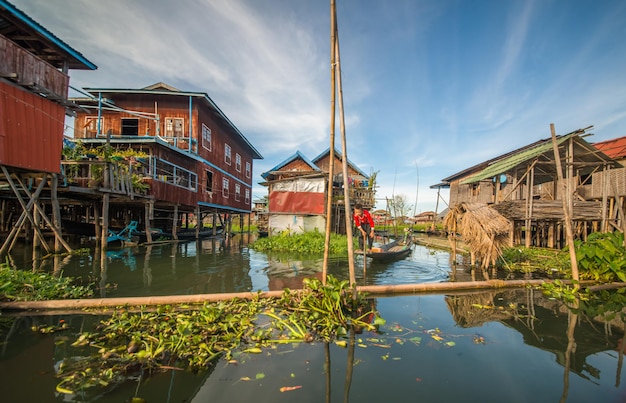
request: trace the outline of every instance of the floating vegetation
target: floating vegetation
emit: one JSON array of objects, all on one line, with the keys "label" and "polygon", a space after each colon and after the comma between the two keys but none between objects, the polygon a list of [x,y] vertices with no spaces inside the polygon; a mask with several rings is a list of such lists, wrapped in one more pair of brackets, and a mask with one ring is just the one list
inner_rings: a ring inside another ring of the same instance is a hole
[{"label": "floating vegetation", "polygon": [[137,375],[144,376],[156,371],[189,369],[200,370],[212,365],[220,356],[232,361],[235,351],[253,354],[261,353],[264,349],[280,343],[332,341],[345,335],[349,328],[374,330],[385,322],[377,314],[363,294],[358,294],[345,282],[329,277],[326,286],[317,279],[306,281],[302,291],[294,292],[286,290],[281,298],[255,298],[251,300],[237,299],[204,304],[200,307],[160,305],[156,310],[135,312],[119,311],[109,318],[103,319],[94,331],[81,333],[71,345],[77,349],[71,358],[64,359],[58,366],[57,375],[61,380],[57,387],[57,392],[69,394],[94,387],[113,386]]},{"label": "floating vegetation", "polygon": [[67,277],[56,277],[45,272],[18,270],[11,268],[8,263],[0,263],[0,300],[28,301],[37,300],[64,299],[72,299],[90,297],[93,295],[93,287],[90,285],[85,286],[75,284],[75,279]]},{"label": "floating vegetation", "polygon": [[570,267],[569,254],[567,250],[562,250],[534,247],[527,248],[523,247],[511,247],[503,249],[502,254],[497,262],[497,266],[515,272],[546,274],[548,275],[561,274],[565,272],[570,272]]},{"label": "floating vegetation", "polygon": [[[318,254],[324,252],[325,248],[325,235],[317,231],[294,234],[286,231],[278,235],[257,239],[251,246],[254,250],[265,252],[281,252],[312,253]],[[331,254],[343,254],[347,253],[347,237],[332,233],[330,239],[330,243],[329,250]]]}]

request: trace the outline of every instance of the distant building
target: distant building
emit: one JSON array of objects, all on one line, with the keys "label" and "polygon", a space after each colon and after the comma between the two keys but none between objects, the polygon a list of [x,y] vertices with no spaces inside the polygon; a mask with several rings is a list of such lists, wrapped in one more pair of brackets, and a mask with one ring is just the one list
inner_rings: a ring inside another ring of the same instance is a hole
[{"label": "distant building", "polygon": [[330,148],[311,160],[298,151],[261,176],[266,180],[262,184],[268,187],[269,209],[269,231],[274,234],[284,231],[295,233],[317,230],[325,233],[326,207],[328,197],[332,197],[332,231],[339,233],[345,233],[345,211],[343,185],[348,182],[351,204],[361,203],[366,208],[372,208],[375,203],[375,184],[370,182],[370,177],[348,160],[348,179],[344,181],[341,167],[342,161],[342,154],[335,150],[333,184],[333,192],[329,196],[328,189],[330,162]]}]

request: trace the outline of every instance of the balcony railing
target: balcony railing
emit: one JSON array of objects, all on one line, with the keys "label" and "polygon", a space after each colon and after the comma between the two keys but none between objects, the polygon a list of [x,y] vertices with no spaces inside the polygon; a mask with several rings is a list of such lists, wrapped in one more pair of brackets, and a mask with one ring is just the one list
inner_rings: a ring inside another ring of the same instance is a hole
[{"label": "balcony railing", "polygon": [[34,92],[39,93],[53,100],[66,100],[68,92],[69,78],[68,76],[43,60],[23,49],[11,41],[0,35],[0,76],[11,80],[22,86],[29,88]]}]

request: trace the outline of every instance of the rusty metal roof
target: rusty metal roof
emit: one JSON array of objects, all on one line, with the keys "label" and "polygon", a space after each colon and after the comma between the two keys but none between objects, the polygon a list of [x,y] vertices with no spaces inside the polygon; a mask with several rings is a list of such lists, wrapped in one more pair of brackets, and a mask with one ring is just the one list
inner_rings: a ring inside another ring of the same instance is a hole
[{"label": "rusty metal roof", "polygon": [[626,136],[617,138],[601,142],[593,143],[594,146],[608,156],[614,159],[622,159],[626,158]]}]

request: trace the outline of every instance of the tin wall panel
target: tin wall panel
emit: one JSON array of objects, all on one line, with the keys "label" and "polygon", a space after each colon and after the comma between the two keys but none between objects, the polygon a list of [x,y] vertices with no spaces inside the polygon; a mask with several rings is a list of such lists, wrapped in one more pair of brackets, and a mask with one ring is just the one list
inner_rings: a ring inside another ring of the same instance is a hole
[{"label": "tin wall panel", "polygon": [[59,173],[63,138],[64,116],[64,108],[53,102],[5,82],[0,82],[0,117],[2,121],[0,147],[0,164],[40,172]]}]

